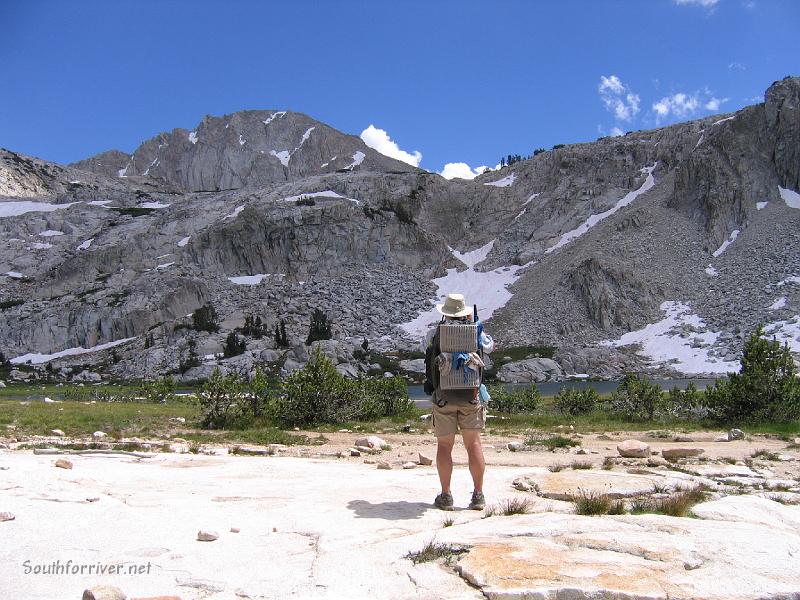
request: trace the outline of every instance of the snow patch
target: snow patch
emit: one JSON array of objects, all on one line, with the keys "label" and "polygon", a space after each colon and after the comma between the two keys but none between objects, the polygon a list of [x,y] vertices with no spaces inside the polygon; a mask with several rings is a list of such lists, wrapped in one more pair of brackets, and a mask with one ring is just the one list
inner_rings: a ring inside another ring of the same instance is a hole
[{"label": "snow patch", "polygon": [[704,133],[701,132],[701,134],[693,150],[698,148],[702,143],[704,140]]},{"label": "snow patch", "polygon": [[[478,303],[479,316],[484,321],[490,318],[494,312],[500,309],[513,297],[507,288],[521,277],[520,271],[533,264],[532,262],[522,266],[499,267],[491,271],[485,272],[476,271],[474,267],[483,261],[489,254],[495,241],[493,240],[480,248],[464,253],[450,249],[454,256],[466,265],[466,269],[460,272],[456,269],[447,269],[447,275],[431,280],[437,287],[437,298],[431,302],[439,302],[449,293],[462,293],[468,303]],[[423,312],[411,321],[398,325],[402,330],[415,337],[423,337],[432,326],[439,322],[441,314],[433,307]]]},{"label": "snow patch", "polygon": [[358,166],[362,163],[366,156],[364,152],[360,151],[356,151],[353,155],[353,162],[345,168],[348,169],[352,169]]},{"label": "snow patch", "polygon": [[188,137],[189,141],[193,144],[196,144],[198,141],[198,139],[196,131],[191,131],[193,132],[190,132]]},{"label": "snow patch", "polygon": [[641,168],[640,172],[648,174],[645,181],[638,189],[630,192],[617,202],[613,207],[602,213],[592,215],[582,224],[576,228],[562,235],[559,241],[553,246],[546,250],[546,255],[565,245],[589,231],[593,226],[630,204],[640,195],[648,191],[653,187],[655,182],[652,173],[658,163],[654,163],[652,166]]},{"label": "snow patch", "polygon": [[781,197],[790,208],[800,209],[800,194],[792,190],[784,188],[777,186]]},{"label": "snow patch", "polygon": [[295,153],[301,147],[302,147],[305,142],[309,139],[311,132],[316,128],[312,126],[307,130],[305,132],[302,137],[301,141],[299,145],[295,150]]},{"label": "snow patch", "polygon": [[262,122],[266,125],[268,125],[276,118],[281,118],[285,116],[286,115],[286,111],[277,111],[271,115],[265,120]]},{"label": "snow patch", "polygon": [[31,212],[52,212],[61,209],[65,209],[77,203],[52,204],[44,202],[24,201],[9,201],[7,202],[0,202],[0,218],[4,218],[17,216]]},{"label": "snow patch", "polygon": [[100,201],[94,200],[96,201],[89,201],[87,204],[94,206],[100,206],[104,208],[108,208],[108,204],[109,204],[113,201],[109,200],[98,200]]},{"label": "snow patch", "polygon": [[240,145],[244,145],[246,142],[246,140],[244,140],[242,134],[239,134],[239,143]]},{"label": "snow patch", "polygon": [[145,202],[138,205],[139,208],[152,209],[161,209],[166,208],[170,206],[170,204],[166,204],[158,202],[152,201],[154,202]]},{"label": "snow patch", "polygon": [[23,279],[24,275],[18,272],[14,271],[9,271],[4,274],[7,276],[14,279]]},{"label": "snow patch", "polygon": [[786,301],[787,301],[786,297],[782,297],[774,301],[773,304],[769,306],[769,310],[778,310],[786,306]]},{"label": "snow patch", "polygon": [[130,161],[124,168],[119,170],[118,172],[118,176],[121,177],[127,177],[127,171],[130,166]]},{"label": "snow patch", "polygon": [[[641,348],[638,353],[654,362],[667,364],[676,370],[685,374],[717,373],[722,374],[739,370],[740,362],[726,361],[711,356],[710,351],[720,336],[719,332],[701,331],[707,326],[700,317],[693,313],[687,304],[675,301],[665,301],[659,307],[667,316],[660,321],[646,326],[642,329],[624,334],[619,340],[602,342],[603,346],[618,347],[639,344]],[[681,331],[684,327],[700,330],[687,335]]]},{"label": "snow patch", "polygon": [[78,246],[77,246],[76,250],[87,250],[91,245],[94,239],[95,238],[90,238],[82,243]]},{"label": "snow patch", "polygon": [[185,247],[188,243],[190,239],[190,236],[186,236],[179,241],[177,242],[177,246],[180,247]]},{"label": "snow patch", "polygon": [[247,276],[228,277],[227,279],[233,283],[239,285],[259,285],[265,278],[272,277],[283,278],[286,274],[278,273],[273,274],[259,274]]},{"label": "snow patch", "polygon": [[48,243],[34,242],[31,247],[31,248],[36,250],[49,249],[53,247],[52,244]]},{"label": "snow patch", "polygon": [[13,364],[23,364],[29,362],[33,364],[41,364],[59,358],[78,355],[100,351],[114,347],[136,339],[135,335],[134,337],[126,338],[88,348],[77,347],[71,348],[51,354],[29,353],[9,360]]},{"label": "snow patch", "polygon": [[800,315],[796,315],[791,319],[772,323],[765,327],[764,330],[766,337],[770,338],[774,337],[782,344],[786,343],[791,351],[795,353],[800,353]]},{"label": "snow patch", "polygon": [[710,265],[705,268],[705,273],[711,277],[715,277],[718,276],[718,271],[711,265]]},{"label": "snow patch", "polygon": [[723,244],[715,251],[712,254],[713,257],[717,257],[724,253],[727,248],[736,240],[741,230],[733,230],[730,235],[729,239],[723,242]]},{"label": "snow patch", "polygon": [[757,210],[761,210],[765,208],[767,206],[768,202],[764,201],[762,202],[757,202],[756,205]]},{"label": "snow patch", "polygon": [[511,174],[499,180],[492,182],[484,183],[485,186],[504,187],[508,187],[512,185],[515,181],[516,177],[516,173],[511,173]]},{"label": "snow patch", "polygon": [[713,123],[712,125],[718,125],[724,122],[729,121],[735,119],[735,116],[736,115],[725,118],[724,118]]},{"label": "snow patch", "polygon": [[42,237],[50,237],[66,235],[63,232],[54,230],[47,230],[45,231],[38,234],[38,235]]},{"label": "snow patch", "polygon": [[360,205],[361,201],[356,199],[345,197],[331,190],[326,190],[326,191],[306,193],[298,195],[287,197],[281,200],[287,202],[294,202],[303,198],[324,197],[347,200]]},{"label": "snow patch", "polygon": [[291,157],[291,153],[287,150],[277,152],[273,150],[269,153],[279,159],[283,166],[288,166],[289,161]]},{"label": "snow patch", "polygon": [[175,264],[175,262],[173,261],[171,262],[160,264],[155,267],[157,269],[155,270],[165,269]]},{"label": "snow patch", "polygon": [[237,207],[231,214],[225,216],[222,220],[233,219],[234,219],[244,210],[245,206],[243,206],[245,205]]},{"label": "snow patch", "polygon": [[776,284],[777,288],[787,284],[796,284],[800,285],[800,276],[791,276],[784,279]]},{"label": "snow patch", "polygon": [[521,211],[515,216],[514,221],[516,221],[524,215],[527,210],[527,205],[534,199],[540,195],[540,193],[534,193],[523,203]]}]

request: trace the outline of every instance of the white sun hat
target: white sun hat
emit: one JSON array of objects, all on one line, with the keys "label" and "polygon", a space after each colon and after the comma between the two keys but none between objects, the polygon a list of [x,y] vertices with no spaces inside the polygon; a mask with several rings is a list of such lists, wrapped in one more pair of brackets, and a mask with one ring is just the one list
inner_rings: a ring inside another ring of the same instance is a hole
[{"label": "white sun hat", "polygon": [[454,293],[448,294],[443,304],[437,304],[435,309],[443,315],[450,317],[462,317],[470,315],[472,313],[472,309],[466,306],[465,300],[463,294]]}]

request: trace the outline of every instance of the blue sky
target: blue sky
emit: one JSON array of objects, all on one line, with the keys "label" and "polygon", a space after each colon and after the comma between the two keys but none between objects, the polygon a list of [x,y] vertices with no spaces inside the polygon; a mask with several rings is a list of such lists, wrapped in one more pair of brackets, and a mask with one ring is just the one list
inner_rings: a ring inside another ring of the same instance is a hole
[{"label": "blue sky", "polygon": [[114,147],[131,153],[143,140],[176,127],[193,128],[205,114],[220,115],[244,109],[286,109],[304,112],[342,131],[358,135],[369,127],[368,142],[391,153],[393,144],[405,159],[431,171],[441,171],[448,162],[495,166],[505,154],[530,154],[535,148],[596,139],[602,135],[647,128],[734,110],[760,101],[766,88],[776,79],[800,73],[800,2],[793,0],[595,0],[526,1],[348,0],[268,2],[182,0],[22,1],[0,0],[0,62],[3,66],[0,100],[0,146],[65,164]]}]

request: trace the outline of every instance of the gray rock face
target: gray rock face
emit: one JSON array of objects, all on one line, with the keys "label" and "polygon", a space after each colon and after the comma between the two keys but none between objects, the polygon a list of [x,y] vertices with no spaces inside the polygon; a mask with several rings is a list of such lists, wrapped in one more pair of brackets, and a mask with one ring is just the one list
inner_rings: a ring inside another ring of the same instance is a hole
[{"label": "gray rock face", "polygon": [[504,382],[530,383],[534,382],[555,381],[563,380],[564,372],[558,364],[554,360],[545,358],[533,358],[525,360],[505,364],[499,370],[497,374],[498,379]]},{"label": "gray rock face", "polygon": [[[718,336],[714,352],[719,359],[736,360],[744,338],[757,324],[792,318],[800,312],[800,286],[780,283],[800,273],[800,212],[779,199],[778,186],[798,190],[800,78],[774,83],[761,103],[724,118],[717,116],[655,130],[560,147],[470,181],[449,181],[378,155],[360,142],[296,112],[250,111],[205,119],[193,132],[177,129],[148,140],[130,156],[112,151],[66,167],[2,150],[0,163],[0,201],[45,203],[0,215],[0,349],[8,358],[135,339],[112,349],[58,359],[54,365],[66,378],[92,363],[116,377],[151,377],[179,369],[193,345],[203,364],[183,376],[203,375],[219,363],[202,357],[216,353],[227,334],[249,315],[260,317],[269,335],[282,320],[294,352],[273,355],[275,345],[249,338],[246,354],[221,364],[251,370],[260,360],[276,364],[286,373],[305,364],[309,316],[317,308],[328,314],[340,350],[330,349],[337,363],[364,369],[351,353],[366,337],[372,349],[410,348],[414,342],[395,328],[430,308],[438,290],[430,280],[462,266],[449,248],[468,251],[494,240],[492,250],[477,271],[527,265],[511,289],[513,297],[486,325],[501,347],[550,344],[558,349],[553,361],[503,366],[503,377],[534,381],[580,374],[614,378],[629,370],[674,375],[670,367],[651,367],[632,350],[593,345],[663,319],[662,301],[685,302]],[[209,336],[186,329],[193,311],[206,304],[214,305],[223,329]],[[702,348],[699,329],[684,325],[678,333]],[[718,249],[736,230],[739,237],[721,254]]]},{"label": "gray rock face", "polygon": [[130,157],[117,151],[109,151],[72,165],[96,173],[126,177],[148,177],[164,180],[186,191],[217,191],[269,185],[342,170],[354,171],[361,170],[412,172],[415,168],[380,154],[365,145],[360,138],[343,134],[303,114],[286,111],[244,111],[220,117],[206,116],[194,130],[176,129],[147,140]]}]

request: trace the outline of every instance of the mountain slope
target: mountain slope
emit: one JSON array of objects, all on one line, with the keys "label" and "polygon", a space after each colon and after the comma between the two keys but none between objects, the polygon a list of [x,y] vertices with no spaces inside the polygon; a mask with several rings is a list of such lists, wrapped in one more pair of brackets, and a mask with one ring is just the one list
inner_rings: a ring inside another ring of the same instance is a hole
[{"label": "mountain slope", "polygon": [[[5,151],[0,156],[0,251],[1,351],[10,358],[133,339],[115,349],[116,364],[102,352],[83,354],[82,363],[103,362],[117,376],[144,376],[176,369],[194,342],[202,356],[219,352],[225,335],[250,315],[259,315],[270,330],[283,319],[294,341],[304,340],[311,312],[318,307],[331,316],[337,338],[369,339],[373,347],[415,347],[417,334],[436,318],[431,302],[454,287],[467,292],[501,345],[551,344],[558,348],[557,359],[565,371],[614,376],[627,367],[663,373],[722,372],[737,358],[743,338],[760,322],[800,352],[800,207],[797,152],[800,147],[800,79],[788,78],[769,87],[764,103],[726,115],[557,148],[470,181],[449,181],[363,149],[363,143],[299,114],[252,111],[205,120],[194,133],[179,129],[144,143],[122,168],[124,177],[113,171],[125,157],[112,153],[68,168]],[[216,308],[223,326],[218,335],[186,331],[187,315],[207,302]],[[269,340],[251,340],[244,358],[230,359],[247,367],[271,352]],[[635,339],[659,363],[648,367],[626,342]],[[365,153],[361,165],[351,165],[357,152]],[[334,166],[319,161],[337,155]]]}]

